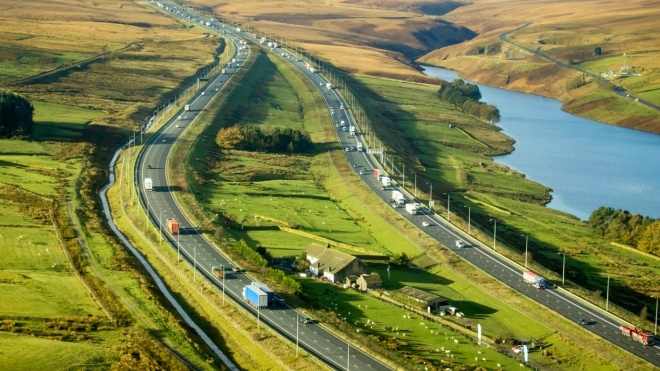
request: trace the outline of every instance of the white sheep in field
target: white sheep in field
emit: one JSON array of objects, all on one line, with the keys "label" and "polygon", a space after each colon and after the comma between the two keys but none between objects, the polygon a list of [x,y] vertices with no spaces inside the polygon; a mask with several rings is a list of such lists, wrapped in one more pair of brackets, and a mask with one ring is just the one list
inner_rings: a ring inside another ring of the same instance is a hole
[{"label": "white sheep in field", "polygon": [[519,367],[526,367],[522,364],[519,364]]},{"label": "white sheep in field", "polygon": [[497,365],[498,367],[502,367],[501,364],[498,363]]},{"label": "white sheep in field", "polygon": [[456,339],[454,339],[454,343],[458,344],[460,342]]},{"label": "white sheep in field", "polygon": [[480,351],[478,351],[478,354],[482,354],[482,352]]},{"label": "white sheep in field", "polygon": [[485,360],[487,359],[482,357],[482,361],[487,361]]},{"label": "white sheep in field", "polygon": [[426,325],[422,322],[419,324],[422,326]]},{"label": "white sheep in field", "polygon": [[478,357],[475,357],[475,361],[478,361]]}]

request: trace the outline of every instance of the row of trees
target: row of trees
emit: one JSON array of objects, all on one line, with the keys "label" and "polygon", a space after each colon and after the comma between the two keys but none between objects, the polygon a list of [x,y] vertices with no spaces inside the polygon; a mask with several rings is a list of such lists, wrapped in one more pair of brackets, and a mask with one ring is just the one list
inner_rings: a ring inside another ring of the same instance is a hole
[{"label": "row of trees", "polygon": [[650,218],[609,207],[600,207],[591,214],[588,221],[590,227],[596,234],[609,240],[637,247],[639,250],[660,256],[660,220]]},{"label": "row of trees", "polygon": [[460,108],[467,113],[492,123],[496,123],[500,121],[500,113],[496,106],[480,102],[481,94],[476,84],[467,83],[461,79],[457,79],[451,83],[442,86],[438,92],[442,99]]},{"label": "row of trees", "polygon": [[34,109],[30,103],[23,97],[13,93],[0,91],[0,137],[5,138],[17,137],[31,135],[33,128],[33,121]]},{"label": "row of trees", "polygon": [[221,147],[227,149],[235,149],[251,151],[260,151],[274,153],[307,153],[312,151],[314,147],[311,139],[309,135],[306,131],[296,128],[279,128],[263,129],[254,125],[236,126],[224,128],[219,131],[216,137],[216,143]]}]

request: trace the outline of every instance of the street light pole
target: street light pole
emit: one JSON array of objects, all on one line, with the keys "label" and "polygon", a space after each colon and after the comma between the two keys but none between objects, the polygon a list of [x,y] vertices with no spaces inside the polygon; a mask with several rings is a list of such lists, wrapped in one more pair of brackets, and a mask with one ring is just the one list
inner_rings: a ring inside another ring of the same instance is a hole
[{"label": "street light pole", "polygon": [[159,214],[159,245],[162,245],[162,209]]},{"label": "street light pole", "polygon": [[468,207],[468,235],[470,235],[471,229],[471,207],[469,206],[465,206],[463,207]]},{"label": "street light pole", "polygon": [[490,219],[490,221],[494,221],[494,227],[493,244],[493,248],[496,252],[496,238],[497,220],[495,219]]},{"label": "street light pole", "polygon": [[347,371],[350,369],[350,342],[349,344],[347,340]]},{"label": "street light pole", "polygon": [[196,283],[196,247],[195,245],[194,252],[194,283]]},{"label": "street light pole", "polygon": [[654,334],[657,335],[658,317],[658,297],[656,297],[656,308],[655,323],[655,327]]},{"label": "street light pole", "polygon": [[606,311],[608,311],[609,303],[609,297],[610,279],[610,275],[608,272],[607,283],[606,300]]},{"label": "street light pole", "polygon": [[223,306],[225,303],[225,275],[226,277],[225,267],[223,263],[221,266],[222,267],[223,277],[222,287],[223,299]]},{"label": "street light pole", "polygon": [[180,230],[177,234],[177,264],[180,260]]},{"label": "street light pole", "polygon": [[417,198],[417,193],[416,178],[416,172],[414,172],[414,190],[415,198]]},{"label": "street light pole", "polygon": [[298,357],[299,347],[299,322],[300,322],[299,318],[299,314],[300,313],[296,312],[297,315],[296,320],[296,358]]},{"label": "street light pole", "polygon": [[528,260],[528,235],[525,235],[526,239],[525,250],[525,267],[527,270]]},{"label": "street light pole", "polygon": [[566,285],[565,284],[565,253],[561,253],[563,256],[563,260],[562,277],[562,286]]},{"label": "street light pole", "polygon": [[450,214],[450,194],[448,191],[447,196],[447,219],[449,222]]}]

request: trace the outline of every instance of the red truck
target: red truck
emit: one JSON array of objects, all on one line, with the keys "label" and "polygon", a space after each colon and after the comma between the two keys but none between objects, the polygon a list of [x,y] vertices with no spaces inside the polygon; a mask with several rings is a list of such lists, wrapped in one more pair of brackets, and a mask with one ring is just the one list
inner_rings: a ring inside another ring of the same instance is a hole
[{"label": "red truck", "polygon": [[621,325],[620,329],[623,335],[632,338],[632,340],[639,342],[643,345],[650,346],[654,344],[654,337],[653,333],[644,330],[635,326],[629,326]]}]

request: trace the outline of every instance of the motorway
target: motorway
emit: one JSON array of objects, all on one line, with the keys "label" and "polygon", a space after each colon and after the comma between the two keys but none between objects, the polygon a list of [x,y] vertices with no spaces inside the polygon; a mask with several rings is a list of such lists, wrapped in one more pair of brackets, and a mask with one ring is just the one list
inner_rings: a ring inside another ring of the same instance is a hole
[{"label": "motorway", "polygon": [[[408,215],[403,208],[392,208],[398,213],[439,242],[474,265],[528,297],[559,313],[575,323],[580,319],[587,319],[590,323],[583,327],[616,345],[655,365],[660,367],[660,349],[657,345],[643,346],[623,336],[619,329],[619,323],[614,317],[562,290],[551,287],[545,290],[538,290],[522,281],[523,268],[503,257],[484,245],[467,237],[455,227],[438,218],[423,207],[417,215]],[[229,75],[221,75],[209,83],[205,95],[198,95],[191,100],[192,113],[184,114],[184,120],[171,120],[158,134],[151,138],[138,161],[136,168],[136,180],[151,177],[154,183],[154,192],[146,192],[141,181],[138,191],[142,202],[147,205],[150,219],[157,225],[161,222],[165,231],[166,219],[173,218],[183,225],[180,240],[181,255],[191,263],[196,260],[197,269],[209,280],[216,280],[210,273],[211,265],[230,264],[224,256],[213,248],[191,225],[175,202],[169,190],[165,169],[172,144],[190,122],[195,114],[205,107],[215,93],[214,87],[221,87],[236,69],[230,69]],[[307,69],[302,61],[282,49],[277,52],[313,82],[326,101],[329,112],[336,124],[337,134],[348,161],[367,186],[386,203],[390,204],[391,191],[400,190],[396,184],[383,191],[381,182],[373,176],[373,169],[380,168],[373,157],[365,152],[355,150],[358,140],[367,149],[361,134],[352,135],[341,127],[340,122],[345,120],[345,126],[355,125],[354,120],[341,97],[335,89],[328,89],[322,76]],[[317,325],[303,325],[300,335],[301,346],[336,369],[347,369],[347,344]],[[285,336],[294,341],[298,314],[293,308],[266,308],[259,313],[262,319]],[[354,348],[350,348],[350,369],[365,370],[389,368]],[[243,274],[228,274],[226,286],[227,294],[238,302],[247,307],[242,300],[242,288],[252,281]],[[214,30],[228,34],[238,34],[246,40],[254,40],[251,35],[221,26],[215,21],[211,26]],[[194,19],[198,16],[179,8],[179,14]],[[172,247],[176,249],[177,241],[173,236],[165,233]],[[456,239],[466,242],[466,248],[454,248]],[[406,197],[407,202],[411,202],[411,197]],[[147,164],[153,167],[147,171]],[[221,282],[214,282],[220,288]]]},{"label": "motorway", "polygon": [[[294,343],[298,332],[299,346],[334,369],[341,370],[388,370],[392,369],[354,347],[348,347],[347,343],[316,323],[304,324],[300,320],[306,316],[287,306],[273,306],[257,309],[247,303],[243,298],[243,288],[253,282],[245,273],[226,272],[224,281],[211,274],[211,267],[215,265],[233,266],[232,262],[212,246],[194,227],[176,203],[170,190],[166,172],[167,162],[174,143],[199,113],[212,99],[240,67],[232,63],[233,67],[227,69],[227,74],[219,74],[214,78],[189,101],[190,110],[178,112],[173,119],[166,123],[161,130],[149,139],[137,160],[135,171],[136,186],[140,200],[154,226],[161,229],[164,237],[172,248],[179,253],[181,257],[197,270],[197,279],[205,279],[222,291],[223,284],[227,296],[260,319],[262,324],[266,324]],[[180,234],[171,235],[167,229],[167,219],[176,219],[180,225]],[[210,28],[226,35],[234,44],[238,43],[237,37],[224,30],[220,24],[214,23]],[[144,187],[144,178],[151,178],[153,183],[153,191],[147,191]],[[241,64],[244,60],[248,49],[243,49],[240,54],[233,56]],[[181,16],[197,17],[180,8]]]}]

